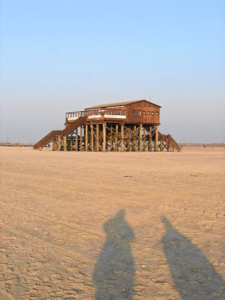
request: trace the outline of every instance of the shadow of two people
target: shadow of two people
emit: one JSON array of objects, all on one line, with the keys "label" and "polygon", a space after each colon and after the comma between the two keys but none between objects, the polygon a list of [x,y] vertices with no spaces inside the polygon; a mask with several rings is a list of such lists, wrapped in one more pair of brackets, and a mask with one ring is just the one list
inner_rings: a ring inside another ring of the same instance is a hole
[{"label": "shadow of two people", "polygon": [[[172,225],[167,218],[162,217],[162,221],[165,227],[166,231],[162,238],[162,242],[164,251],[175,286],[180,295],[181,299],[192,300],[225,299],[225,288],[222,276],[218,274],[205,257],[199,248],[191,242],[188,238],[177,231]],[[115,216],[104,224],[104,229],[106,233],[107,237],[97,261],[93,275],[93,282],[96,288],[95,300],[133,299],[134,289],[134,277],[135,265],[130,244],[134,238],[134,234],[132,229],[125,219],[125,210],[120,210]]]},{"label": "shadow of two people", "polygon": [[95,298],[96,300],[105,299],[133,299],[134,272],[135,268],[134,261],[131,250],[130,243],[134,238],[134,234],[132,229],[128,223],[124,220],[125,210],[120,210],[115,216],[115,217],[107,221],[104,225],[104,229],[107,235],[107,239],[98,258],[93,276],[93,281],[96,287],[96,293]]},{"label": "shadow of two people", "polygon": [[204,255],[198,247],[192,243],[190,239],[177,231],[166,217],[162,217],[162,221],[164,224],[166,231],[162,238],[162,242],[164,251],[171,274],[173,279],[174,285],[179,293],[181,299],[199,300],[220,299],[225,299],[225,287],[222,276],[218,274]]}]

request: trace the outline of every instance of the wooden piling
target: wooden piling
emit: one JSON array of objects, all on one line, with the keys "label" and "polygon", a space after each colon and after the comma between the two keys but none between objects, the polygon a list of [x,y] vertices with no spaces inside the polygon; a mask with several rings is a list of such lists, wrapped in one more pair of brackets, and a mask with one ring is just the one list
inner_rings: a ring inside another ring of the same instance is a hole
[{"label": "wooden piling", "polygon": [[76,139],[75,137],[76,141],[75,139],[76,147],[76,151],[78,151],[78,129],[76,129]]},{"label": "wooden piling", "polygon": [[56,151],[57,150],[56,139],[54,139],[52,143],[52,151]]},{"label": "wooden piling", "polygon": [[58,151],[61,151],[61,138],[62,137],[58,136]]},{"label": "wooden piling", "polygon": [[85,127],[85,151],[88,151],[88,124],[86,124]]},{"label": "wooden piling", "polygon": [[64,151],[67,151],[67,136],[63,136],[63,145]]},{"label": "wooden piling", "polygon": [[73,149],[73,137],[71,133],[70,140],[70,148],[69,148],[71,152]]},{"label": "wooden piling", "polygon": [[80,127],[80,151],[83,151],[82,146],[83,133],[82,130],[82,124]]},{"label": "wooden piling", "polygon": [[140,124],[139,131],[139,150],[141,153],[142,149],[142,124]]},{"label": "wooden piling", "polygon": [[144,126],[143,129],[143,151],[145,151],[145,150],[146,144],[145,146],[146,140],[146,130]]},{"label": "wooden piling", "polygon": [[118,124],[116,124],[116,129],[115,142],[115,151],[118,151]]},{"label": "wooden piling", "polygon": [[112,151],[113,143],[113,128],[111,124],[110,133],[110,151]]},{"label": "wooden piling", "polygon": [[106,123],[103,123],[103,152],[107,151],[106,150]]},{"label": "wooden piling", "polygon": [[93,153],[94,149],[94,137],[93,124],[90,125],[91,129],[91,150]]},{"label": "wooden piling", "polygon": [[124,150],[124,125],[122,122],[121,127],[121,152],[125,151]]},{"label": "wooden piling", "polygon": [[158,151],[158,125],[156,125],[155,128],[155,151]]},{"label": "wooden piling", "polygon": [[96,151],[99,152],[99,125],[97,122],[96,127]]},{"label": "wooden piling", "polygon": [[152,149],[152,129],[150,125],[149,128],[149,142],[148,149],[151,153]]}]

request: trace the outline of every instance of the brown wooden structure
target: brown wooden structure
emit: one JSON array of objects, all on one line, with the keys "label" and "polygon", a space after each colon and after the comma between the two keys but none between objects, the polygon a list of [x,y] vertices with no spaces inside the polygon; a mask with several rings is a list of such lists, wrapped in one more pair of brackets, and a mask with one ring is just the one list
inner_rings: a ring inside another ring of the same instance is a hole
[{"label": "brown wooden structure", "polygon": [[165,149],[168,151],[181,151],[181,147],[176,142],[171,135],[163,135],[157,130],[160,123],[160,106],[146,100],[133,101],[99,105],[87,108],[83,111],[67,112],[65,118],[65,129],[51,132],[33,146],[34,149],[41,149],[52,141],[52,150],[75,151],[125,151],[162,151]]}]

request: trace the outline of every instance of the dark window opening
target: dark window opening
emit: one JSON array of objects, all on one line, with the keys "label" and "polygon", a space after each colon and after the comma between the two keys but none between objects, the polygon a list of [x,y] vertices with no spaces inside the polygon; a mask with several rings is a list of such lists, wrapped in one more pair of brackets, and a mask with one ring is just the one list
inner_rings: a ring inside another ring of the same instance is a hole
[{"label": "dark window opening", "polygon": [[133,117],[136,117],[136,110],[133,110]]}]

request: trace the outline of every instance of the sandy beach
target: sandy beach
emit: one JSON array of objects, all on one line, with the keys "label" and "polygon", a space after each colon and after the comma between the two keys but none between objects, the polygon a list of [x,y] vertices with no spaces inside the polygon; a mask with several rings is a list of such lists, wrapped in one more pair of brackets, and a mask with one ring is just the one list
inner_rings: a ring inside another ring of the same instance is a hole
[{"label": "sandy beach", "polygon": [[152,152],[132,153],[54,152],[47,149],[36,151],[31,148],[0,147],[1,195],[0,210],[1,222],[0,299],[168,299],[225,299],[225,147],[183,147],[181,153],[156,153]]}]

